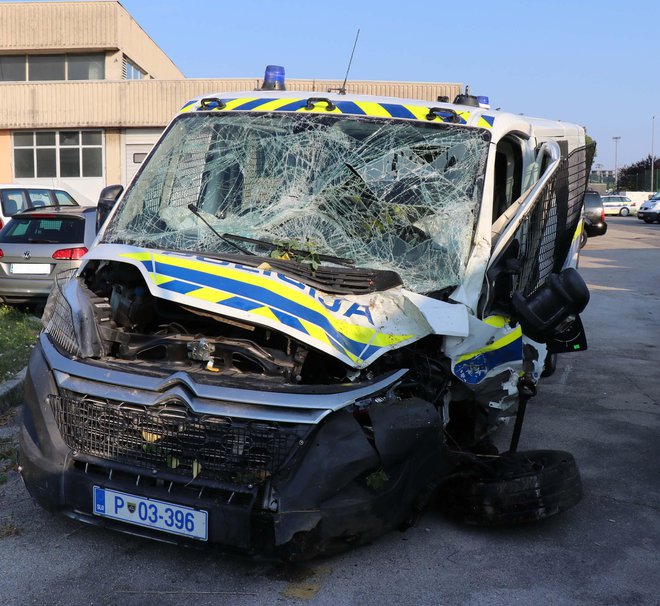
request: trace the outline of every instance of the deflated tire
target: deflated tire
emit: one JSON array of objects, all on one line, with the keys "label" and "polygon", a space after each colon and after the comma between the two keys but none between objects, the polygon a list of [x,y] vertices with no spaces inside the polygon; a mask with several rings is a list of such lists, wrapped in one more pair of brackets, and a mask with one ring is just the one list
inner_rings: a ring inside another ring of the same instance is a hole
[{"label": "deflated tire", "polygon": [[440,491],[440,507],[452,517],[469,524],[492,526],[503,526],[533,521],[549,517],[566,510],[578,503],[582,495],[582,485],[579,470],[573,456],[569,452],[549,450],[537,450],[506,455],[493,459],[480,459],[481,463],[447,482]]}]

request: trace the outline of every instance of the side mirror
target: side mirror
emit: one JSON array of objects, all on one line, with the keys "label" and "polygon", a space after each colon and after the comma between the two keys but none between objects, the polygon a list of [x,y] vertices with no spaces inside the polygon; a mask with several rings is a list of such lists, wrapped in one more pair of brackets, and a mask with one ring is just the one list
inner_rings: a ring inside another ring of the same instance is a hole
[{"label": "side mirror", "polygon": [[120,196],[124,190],[122,185],[117,184],[115,185],[110,185],[103,188],[100,194],[97,206],[96,217],[96,232],[98,233]]},{"label": "side mirror", "polygon": [[584,229],[588,237],[594,237],[603,235],[607,232],[608,226],[606,223],[594,224],[590,221],[588,223],[585,219]]},{"label": "side mirror", "polygon": [[577,315],[585,309],[590,297],[588,287],[580,275],[574,268],[566,268],[559,274],[549,274],[545,284],[526,299],[519,291],[513,294],[512,303],[524,334],[539,342],[546,342],[551,339],[555,330],[570,316]]}]

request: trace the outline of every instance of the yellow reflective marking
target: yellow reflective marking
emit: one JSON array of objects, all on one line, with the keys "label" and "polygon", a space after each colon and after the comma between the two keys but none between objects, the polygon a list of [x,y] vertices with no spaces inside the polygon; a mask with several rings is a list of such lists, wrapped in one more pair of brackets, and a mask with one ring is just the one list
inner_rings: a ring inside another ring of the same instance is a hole
[{"label": "yellow reflective marking", "polygon": [[519,339],[522,337],[522,331],[520,326],[518,326],[510,333],[491,344],[479,349],[461,356],[456,360],[456,364],[474,357],[480,354],[496,350],[502,348]]},{"label": "yellow reflective marking", "polygon": [[[129,258],[152,259],[156,262],[228,278],[248,284],[260,286],[322,315],[341,334],[354,341],[379,347],[387,347],[412,338],[413,335],[400,335],[383,333],[372,327],[361,326],[338,319],[320,303],[295,287],[284,284],[262,275],[248,273],[224,266],[218,266],[201,261],[176,258],[161,254],[143,253],[128,253],[120,255]],[[206,287],[201,288],[186,294],[193,297],[213,302],[217,302],[237,295]],[[161,284],[171,281],[173,278],[150,273],[155,284]],[[322,342],[329,342],[322,328],[317,327],[314,331],[308,330],[309,334],[317,338],[323,333]],[[261,312],[253,310],[257,315],[280,322],[269,310]],[[310,324],[301,318],[297,318],[306,327]],[[358,360],[347,351],[345,352],[351,359]]]},{"label": "yellow reflective marking", "polygon": [[391,117],[391,114],[384,108],[380,104],[372,102],[358,101],[354,103],[363,110],[366,114],[370,116],[385,117]]},{"label": "yellow reflective marking", "polygon": [[[174,258],[159,254],[155,254],[153,259],[158,262],[184,268],[191,269],[213,275],[230,278],[247,284],[260,286],[324,316],[337,331],[354,341],[381,347],[397,343],[409,339],[412,335],[392,335],[383,333],[372,327],[366,327],[339,320],[319,302],[309,296],[294,286],[285,284],[262,275],[250,273],[224,266],[218,266],[200,261],[185,259]],[[286,313],[291,313],[288,309]],[[302,322],[302,318],[297,318]]]},{"label": "yellow reflective marking", "polygon": [[491,129],[492,125],[486,121],[483,117],[480,117],[478,121],[478,122],[477,126],[482,128]]},{"label": "yellow reflective marking", "polygon": [[227,111],[231,110],[240,105],[256,100],[258,98],[241,98],[228,101],[225,102],[225,107],[221,110],[217,111]]},{"label": "yellow reflective marking", "polygon": [[508,322],[508,318],[504,316],[498,315],[493,315],[495,316],[490,316],[484,319],[483,322],[489,325],[494,327],[501,328],[505,327]]},{"label": "yellow reflective marking", "polygon": [[582,219],[580,220],[573,236],[572,242],[575,242],[580,236],[584,228]]},{"label": "yellow reflective marking", "polygon": [[250,312],[267,319],[275,322],[280,323],[280,321],[275,315],[269,307],[263,306],[265,307],[256,308]]},{"label": "yellow reflective marking", "polygon": [[460,111],[462,112],[457,112],[458,116],[467,122],[469,120],[471,113],[468,111]]},{"label": "yellow reflective marking", "polygon": [[123,253],[118,256],[131,258],[139,261],[150,260],[152,259],[153,253],[147,252],[137,252],[133,253]]},{"label": "yellow reflective marking", "polygon": [[279,99],[275,99],[253,108],[253,111],[269,111],[276,110],[286,105],[300,101],[300,99],[284,98]]},{"label": "yellow reflective marking", "polygon": [[307,320],[299,319],[299,320],[309,335],[318,340],[327,344],[334,346],[331,342],[325,331],[316,325],[311,323]]},{"label": "yellow reflective marking", "polygon": [[189,296],[199,299],[205,300],[211,302],[219,302],[227,299],[232,297],[234,295],[212,288],[207,287],[203,287],[196,290],[185,293]]},{"label": "yellow reflective marking", "polygon": [[414,115],[416,119],[421,120],[426,120],[426,116],[427,116],[429,112],[429,108],[420,106],[408,105],[403,105],[404,108],[410,111]]},{"label": "yellow reflective marking", "polygon": [[196,109],[197,105],[196,103],[191,103],[190,105],[181,109],[179,113],[186,113],[192,111]]},{"label": "yellow reflective marking", "polygon": [[150,275],[151,277],[153,282],[157,285],[161,285],[172,281],[174,278],[167,276],[162,276],[162,275],[151,272],[150,271]]}]

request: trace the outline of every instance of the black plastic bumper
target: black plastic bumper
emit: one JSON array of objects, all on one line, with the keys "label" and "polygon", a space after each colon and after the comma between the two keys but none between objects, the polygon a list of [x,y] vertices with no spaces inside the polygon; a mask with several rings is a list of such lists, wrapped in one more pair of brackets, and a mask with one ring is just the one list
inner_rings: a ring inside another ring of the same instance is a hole
[{"label": "black plastic bumper", "polygon": [[368,438],[362,426],[348,411],[341,410],[326,417],[307,441],[270,480],[271,486],[230,486],[200,481],[191,482],[167,473],[105,460],[72,451],[63,441],[47,400],[49,394],[57,394],[57,387],[41,347],[37,345],[30,361],[25,386],[25,402],[20,438],[20,460],[24,481],[29,491],[42,507],[93,524],[107,526],[123,532],[170,542],[200,544],[196,540],[93,515],[93,487],[97,486],[208,511],[208,542],[255,553],[277,555],[291,559],[304,558],[341,549],[370,540],[384,531],[399,526],[408,520],[419,501],[446,471],[447,459],[443,445],[437,412],[428,402],[415,398],[372,405],[369,412],[373,436]]},{"label": "black plastic bumper", "polygon": [[645,211],[643,212],[638,212],[637,217],[638,219],[650,222],[659,221],[660,219],[660,212],[656,211]]}]

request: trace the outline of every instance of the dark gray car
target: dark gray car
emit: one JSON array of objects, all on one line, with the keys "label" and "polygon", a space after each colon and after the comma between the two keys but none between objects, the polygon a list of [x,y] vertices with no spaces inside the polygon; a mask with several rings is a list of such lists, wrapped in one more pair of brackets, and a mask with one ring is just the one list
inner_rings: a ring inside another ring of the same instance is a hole
[{"label": "dark gray car", "polygon": [[0,232],[0,300],[9,303],[21,303],[45,301],[52,287],[54,277],[61,271],[76,268],[80,265],[82,258],[95,238],[95,208],[73,207],[37,208],[17,214],[11,220]]},{"label": "dark gray car", "polygon": [[583,227],[580,244],[582,248],[585,245],[588,237],[593,237],[603,235],[607,232],[607,225],[605,221],[605,213],[602,199],[599,193],[591,190],[586,190],[584,198]]}]

